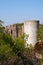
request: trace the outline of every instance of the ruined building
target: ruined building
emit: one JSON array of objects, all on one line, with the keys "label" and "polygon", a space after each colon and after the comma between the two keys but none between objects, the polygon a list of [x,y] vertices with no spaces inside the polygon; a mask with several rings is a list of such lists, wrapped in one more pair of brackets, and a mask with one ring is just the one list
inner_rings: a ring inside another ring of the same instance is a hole
[{"label": "ruined building", "polygon": [[35,45],[36,42],[37,44],[37,34],[39,26],[39,21],[37,20],[29,20],[31,21],[26,21],[23,23],[14,24],[9,26],[6,26],[5,30],[6,28],[6,32],[7,32],[11,35],[12,35],[13,38],[15,38],[19,37],[23,35],[23,33],[27,34],[28,36],[27,44],[31,44]]},{"label": "ruined building", "polygon": [[18,23],[20,24],[14,24],[9,26],[5,26],[7,27],[5,28],[7,33],[10,33],[8,34],[12,35],[13,38],[16,38],[22,36],[24,31],[23,28],[24,30],[24,24],[22,23]]}]

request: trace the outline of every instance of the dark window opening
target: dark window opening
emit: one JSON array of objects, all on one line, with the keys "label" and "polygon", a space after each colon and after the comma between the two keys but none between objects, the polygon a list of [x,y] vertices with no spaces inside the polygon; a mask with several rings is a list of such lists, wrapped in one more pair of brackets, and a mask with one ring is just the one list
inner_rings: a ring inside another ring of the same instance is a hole
[{"label": "dark window opening", "polygon": [[11,35],[13,33],[12,29],[11,31]]}]

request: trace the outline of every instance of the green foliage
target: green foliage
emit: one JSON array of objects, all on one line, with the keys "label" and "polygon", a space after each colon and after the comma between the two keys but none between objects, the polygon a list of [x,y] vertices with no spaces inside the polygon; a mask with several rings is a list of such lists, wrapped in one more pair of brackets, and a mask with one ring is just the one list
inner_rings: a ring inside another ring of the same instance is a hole
[{"label": "green foliage", "polygon": [[25,49],[25,43],[24,38],[23,40],[21,36],[20,38],[16,38],[14,41],[14,45],[13,49],[16,54],[23,52]]},{"label": "green foliage", "polygon": [[43,65],[43,60],[40,60],[40,65]]},{"label": "green foliage", "polygon": [[40,24],[39,27],[38,36],[38,40],[39,40],[43,41],[43,24]]},{"label": "green foliage", "polygon": [[13,45],[13,41],[11,36],[9,34],[5,33],[3,25],[3,21],[0,20],[0,60],[4,60],[3,59],[5,60],[5,58],[9,59],[10,58],[13,56],[14,56],[14,52],[12,50],[11,46]]},{"label": "green foliage", "polygon": [[0,31],[1,33],[4,32],[5,27],[4,29],[3,25],[3,22],[4,21],[0,20]]},{"label": "green foliage", "polygon": [[11,34],[5,33],[3,35],[3,39],[5,42],[5,43],[10,45],[11,48],[14,44],[14,42],[11,36],[9,35]]},{"label": "green foliage", "polygon": [[3,25],[3,21],[1,19],[0,21],[0,27],[4,26]]},{"label": "green foliage", "polygon": [[34,46],[31,44],[29,44],[29,49],[34,49]]}]

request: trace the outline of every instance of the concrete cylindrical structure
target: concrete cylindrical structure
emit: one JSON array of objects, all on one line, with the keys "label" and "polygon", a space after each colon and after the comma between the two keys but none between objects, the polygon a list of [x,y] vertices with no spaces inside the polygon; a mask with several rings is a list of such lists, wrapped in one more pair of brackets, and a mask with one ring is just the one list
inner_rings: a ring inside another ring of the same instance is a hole
[{"label": "concrete cylindrical structure", "polygon": [[28,34],[27,44],[30,44],[35,45],[36,42],[37,44],[37,33],[39,26],[39,21],[37,20],[31,20],[29,21],[25,21],[24,24],[24,32],[27,36]]}]

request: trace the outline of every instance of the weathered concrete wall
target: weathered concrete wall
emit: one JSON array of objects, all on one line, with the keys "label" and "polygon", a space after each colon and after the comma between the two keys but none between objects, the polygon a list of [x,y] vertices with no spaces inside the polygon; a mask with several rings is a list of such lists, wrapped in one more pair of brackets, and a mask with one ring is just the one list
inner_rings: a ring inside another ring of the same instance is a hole
[{"label": "weathered concrete wall", "polygon": [[18,23],[20,24],[15,24],[8,26],[5,27],[6,32],[10,34],[12,37],[12,38],[16,38],[22,36],[24,31],[23,28],[24,30],[23,26],[24,28],[24,24],[22,23]]},{"label": "weathered concrete wall", "polygon": [[35,45],[35,44],[37,41],[37,33],[39,26],[39,21],[35,20],[31,20],[29,21],[25,21],[24,24],[24,33],[28,35],[29,36],[27,42],[27,44],[30,44]]}]

